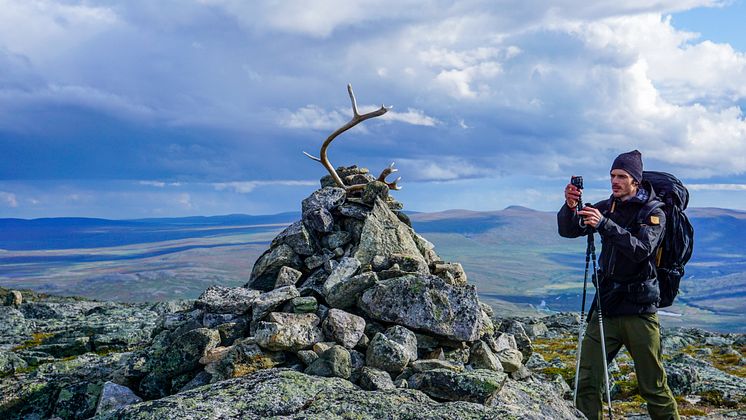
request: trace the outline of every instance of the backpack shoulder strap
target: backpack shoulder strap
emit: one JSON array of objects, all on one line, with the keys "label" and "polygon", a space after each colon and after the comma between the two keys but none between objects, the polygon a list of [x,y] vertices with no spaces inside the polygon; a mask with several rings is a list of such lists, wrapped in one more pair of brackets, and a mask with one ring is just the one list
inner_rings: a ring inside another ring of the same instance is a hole
[{"label": "backpack shoulder strap", "polygon": [[656,198],[645,203],[641,208],[638,213],[637,222],[639,224],[643,224],[645,220],[647,220],[650,215],[656,210],[664,207],[666,205],[662,201]]}]

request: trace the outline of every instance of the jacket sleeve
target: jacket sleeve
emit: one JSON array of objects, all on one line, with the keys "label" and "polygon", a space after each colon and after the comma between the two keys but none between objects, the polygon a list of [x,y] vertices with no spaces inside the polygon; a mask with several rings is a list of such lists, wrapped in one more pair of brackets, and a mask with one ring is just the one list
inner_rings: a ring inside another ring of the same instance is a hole
[{"label": "jacket sleeve", "polygon": [[580,218],[575,212],[574,209],[570,208],[565,202],[557,214],[558,230],[560,236],[568,238],[574,238],[586,235],[589,231],[588,228],[581,228],[579,224]]},{"label": "jacket sleeve", "polygon": [[[640,262],[651,256],[655,251],[663,237],[666,223],[665,214],[661,209],[654,209],[640,227],[639,231],[634,235],[610,219],[605,218],[598,231],[602,236],[625,256],[636,262]],[[650,223],[650,216],[657,216],[659,224],[653,224]]]}]

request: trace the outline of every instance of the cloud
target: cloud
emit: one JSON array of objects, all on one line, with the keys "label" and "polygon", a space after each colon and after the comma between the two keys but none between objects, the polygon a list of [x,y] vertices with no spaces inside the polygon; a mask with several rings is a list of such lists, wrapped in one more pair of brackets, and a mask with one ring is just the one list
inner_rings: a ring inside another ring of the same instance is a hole
[{"label": "cloud", "polygon": [[253,191],[258,187],[267,186],[314,186],[318,184],[318,181],[296,180],[279,180],[275,181],[242,181],[218,183],[211,184],[215,190],[220,191],[228,190],[242,194],[247,194]]},{"label": "cloud", "polygon": [[0,202],[9,207],[14,208],[18,207],[18,202],[15,194],[7,192],[1,191],[0,192]]},{"label": "cloud", "polygon": [[493,175],[495,174],[486,169],[475,166],[468,161],[457,157],[452,157],[434,156],[429,159],[398,159],[396,162],[400,169],[403,178],[407,178],[416,181],[442,181]]},{"label": "cloud", "polygon": [[746,184],[700,184],[692,183],[685,186],[692,191],[746,191]]},{"label": "cloud", "polygon": [[[346,124],[352,117],[352,113],[351,109],[345,110],[341,108],[334,110],[328,111],[316,105],[307,105],[293,112],[285,111],[282,116],[278,118],[278,124],[283,127],[295,129],[334,130]],[[397,121],[412,125],[427,126],[434,126],[440,122],[437,119],[427,115],[421,110],[411,108],[407,108],[407,112],[398,112],[392,109],[378,119],[385,121]],[[378,109],[379,107],[369,105],[359,106],[358,107],[360,113],[364,114]],[[358,126],[358,131],[364,126]],[[349,113],[349,117],[344,115]]]}]

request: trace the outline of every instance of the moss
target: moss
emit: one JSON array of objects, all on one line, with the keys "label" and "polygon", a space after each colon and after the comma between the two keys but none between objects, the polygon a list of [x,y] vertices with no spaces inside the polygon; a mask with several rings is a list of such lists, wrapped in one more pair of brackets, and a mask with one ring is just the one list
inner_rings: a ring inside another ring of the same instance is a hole
[{"label": "moss", "polygon": [[711,406],[716,407],[736,408],[739,405],[734,401],[726,400],[723,395],[722,391],[716,390],[708,390],[710,391],[705,391],[700,394],[703,403]]},{"label": "moss", "polygon": [[46,333],[36,332],[32,334],[32,338],[21,344],[11,349],[13,351],[19,351],[28,349],[39,346],[39,345],[43,344],[44,340],[55,335],[52,333]]},{"label": "moss", "polygon": [[695,407],[691,406],[693,407],[683,407],[678,409],[680,416],[704,416],[708,414],[705,410]]}]

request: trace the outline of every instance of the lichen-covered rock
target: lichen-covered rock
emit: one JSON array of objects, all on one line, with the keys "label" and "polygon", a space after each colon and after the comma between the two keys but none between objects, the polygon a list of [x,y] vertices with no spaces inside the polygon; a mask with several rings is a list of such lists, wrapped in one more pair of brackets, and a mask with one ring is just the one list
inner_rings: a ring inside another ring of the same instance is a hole
[{"label": "lichen-covered rock", "polygon": [[308,197],[302,201],[302,213],[322,208],[328,210],[335,209],[345,202],[346,194],[344,189],[336,187],[325,187],[317,190]]},{"label": "lichen-covered rock", "polygon": [[325,336],[332,339],[349,349],[354,348],[364,334],[365,326],[365,321],[362,317],[348,313],[338,309],[330,309],[322,325],[322,330]]},{"label": "lichen-covered rock", "polygon": [[284,266],[290,267],[296,269],[301,269],[303,264],[297,253],[288,245],[283,243],[275,247],[271,248],[259,257],[254,265],[249,282],[244,286],[261,291],[269,291],[274,289],[276,280],[280,270]]},{"label": "lichen-covered rock", "polygon": [[5,306],[19,307],[23,303],[23,299],[22,295],[20,291],[13,290],[9,291],[5,298],[5,303],[4,301]]},{"label": "lichen-covered rock", "polygon": [[467,276],[461,264],[459,263],[448,263],[444,262],[434,264],[433,274],[437,275],[445,280],[449,284],[457,286],[462,286],[467,284]]},{"label": "lichen-covered rock", "polygon": [[350,352],[343,346],[336,345],[325,351],[314,361],[306,368],[305,373],[318,376],[331,377],[336,377],[349,379],[352,370],[352,366]]},{"label": "lichen-covered rock", "polygon": [[252,290],[241,287],[230,288],[221,286],[210,286],[203,292],[195,302],[195,306],[207,312],[218,313],[243,313],[249,310],[255,298],[259,296],[260,292],[256,290]]},{"label": "lichen-covered rock", "polygon": [[367,366],[380,369],[389,372],[401,372],[409,362],[409,352],[402,344],[390,339],[382,333],[377,333],[368,345],[366,352],[366,362]]},{"label": "lichen-covered rock", "polygon": [[500,360],[494,354],[486,343],[482,341],[478,341],[473,344],[470,350],[470,355],[469,364],[476,369],[484,369],[497,371],[499,372],[504,370]]},{"label": "lichen-covered rock", "polygon": [[26,368],[28,365],[26,361],[13,352],[0,350],[0,376],[3,376],[11,374],[17,371],[17,370]]},{"label": "lichen-covered rock", "polygon": [[530,339],[525,330],[523,323],[517,320],[508,319],[503,321],[498,330],[511,334],[515,339],[518,348],[523,356],[523,362],[525,363],[533,352],[533,347]]},{"label": "lichen-covered rock", "polygon": [[381,281],[363,293],[360,302],[360,308],[370,317],[377,320],[396,323],[411,328],[425,331],[451,339],[462,341],[474,341],[478,339],[482,324],[481,313],[477,298],[476,289],[471,285],[460,287],[451,286],[437,276],[413,274]]},{"label": "lichen-covered rock", "polygon": [[256,344],[247,339],[237,343],[221,352],[215,360],[211,362],[205,367],[205,371],[211,375],[211,381],[213,382],[247,375],[263,369],[269,369],[285,361],[284,353],[280,352],[264,351]]},{"label": "lichen-covered rock", "polygon": [[507,379],[507,374],[488,370],[479,369],[471,371],[457,372],[445,369],[436,369],[413,374],[408,380],[408,387],[422,391],[434,398],[452,401],[469,401],[484,404],[489,399],[498,393]]},{"label": "lichen-covered rock", "polygon": [[27,320],[23,313],[14,307],[6,306],[0,306],[0,344],[9,343],[14,343],[22,341],[30,337],[32,324]]},{"label": "lichen-covered rock", "polygon": [[269,291],[260,295],[253,301],[251,310],[252,312],[252,320],[257,321],[263,318],[272,311],[278,308],[287,301],[288,301],[301,295],[298,290],[293,286],[287,286]]},{"label": "lichen-covered rock", "polygon": [[373,205],[377,198],[385,201],[389,193],[389,189],[388,185],[383,182],[379,181],[374,181],[366,184],[363,190],[362,195],[362,201],[367,204]]},{"label": "lichen-covered rock", "polygon": [[201,366],[199,360],[206,355],[208,351],[216,347],[220,342],[220,336],[217,331],[205,328],[199,328],[187,332],[176,338],[160,357],[152,363],[155,368],[145,376],[140,384],[139,389],[142,394],[149,397],[161,397],[170,394],[170,380],[177,376],[191,371]]},{"label": "lichen-covered rock", "polygon": [[334,288],[338,285],[346,282],[353,276],[360,266],[360,262],[354,258],[348,257],[346,258],[342,258],[338,265],[333,269],[324,283],[322,289],[322,293],[325,297],[328,295],[330,290]]},{"label": "lichen-covered rock", "polygon": [[312,210],[303,213],[303,223],[315,232],[326,233],[334,231],[334,218],[330,211],[324,208],[320,208]]},{"label": "lichen-covered rock", "polygon": [[290,351],[297,351],[310,348],[316,343],[323,339],[323,335],[319,327],[320,319],[314,314],[276,313],[272,313],[269,318],[269,322],[259,322],[255,335],[257,343],[263,348],[275,351],[285,350]]},{"label": "lichen-covered rock", "polygon": [[503,349],[496,353],[496,355],[502,365],[504,371],[509,373],[517,371],[521,368],[523,356],[520,351],[508,348],[509,349]]},{"label": "lichen-covered rock", "polygon": [[312,255],[316,250],[315,242],[312,236],[301,221],[297,221],[290,225],[277,236],[273,240],[270,246],[272,248],[279,246],[281,244],[285,244],[291,247],[296,254],[303,256]]},{"label": "lichen-covered rock", "polygon": [[358,383],[361,388],[369,391],[388,390],[392,390],[396,388],[389,373],[378,369],[367,367],[363,367],[359,374]]},{"label": "lichen-covered rock", "polygon": [[344,279],[329,286],[325,293],[326,300],[329,305],[334,308],[346,309],[356,304],[357,300],[363,292],[375,284],[378,280],[377,273],[369,271]]},{"label": "lichen-covered rock", "polygon": [[400,221],[389,209],[383,201],[376,199],[372,212],[366,218],[360,237],[360,242],[355,256],[363,266],[370,264],[373,257],[377,255],[388,256],[394,254],[402,254],[421,260],[423,265],[428,266],[414,241],[412,230]]},{"label": "lichen-covered rock", "polygon": [[302,276],[302,272],[291,267],[283,266],[279,271],[277,279],[275,283],[275,288],[278,288],[286,286],[295,286],[297,282]]},{"label": "lichen-covered rock", "polygon": [[418,354],[417,337],[413,332],[401,326],[397,325],[387,329],[385,332],[386,337],[402,345],[410,361],[411,362],[417,360]]},{"label": "lichen-covered rock", "polygon": [[700,394],[715,392],[719,394],[722,400],[735,403],[743,399],[746,395],[746,379],[722,371],[714,367],[706,361],[697,359],[681,352],[670,360],[664,362],[668,378],[668,384],[675,395]]},{"label": "lichen-covered rock", "polygon": [[292,309],[294,313],[315,313],[318,308],[318,303],[315,297],[309,296],[302,296],[291,299]]},{"label": "lichen-covered rock", "polygon": [[103,385],[99,399],[96,408],[95,413],[96,415],[120,409],[126,406],[142,402],[142,398],[138,397],[132,390],[125,386],[114,383],[110,381],[106,381]]},{"label": "lichen-covered rock", "polygon": [[455,372],[460,372],[464,370],[464,365],[459,363],[454,363],[449,361],[437,359],[421,359],[415,361],[410,364],[413,372],[423,372],[431,370],[442,369],[451,370]]}]

